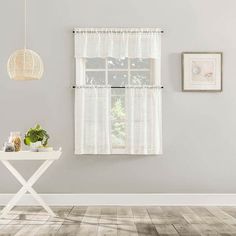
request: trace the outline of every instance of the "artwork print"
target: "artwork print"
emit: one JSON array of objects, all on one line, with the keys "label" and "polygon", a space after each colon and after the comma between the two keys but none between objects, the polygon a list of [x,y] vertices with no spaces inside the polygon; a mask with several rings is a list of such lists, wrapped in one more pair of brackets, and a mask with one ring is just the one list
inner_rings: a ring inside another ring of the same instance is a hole
[{"label": "artwork print", "polygon": [[182,53],[182,64],[183,82],[183,91],[222,91],[222,53]]}]

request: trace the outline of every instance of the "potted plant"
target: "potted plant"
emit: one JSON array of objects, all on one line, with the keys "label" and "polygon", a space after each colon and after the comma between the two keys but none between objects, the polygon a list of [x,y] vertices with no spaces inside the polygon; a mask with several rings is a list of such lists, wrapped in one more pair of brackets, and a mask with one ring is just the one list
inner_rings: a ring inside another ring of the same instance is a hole
[{"label": "potted plant", "polygon": [[38,123],[34,128],[30,128],[25,135],[24,141],[25,145],[30,146],[31,150],[34,151],[38,151],[38,149],[42,147],[42,148],[46,148],[48,143],[49,136],[46,130],[42,129],[42,128]]}]

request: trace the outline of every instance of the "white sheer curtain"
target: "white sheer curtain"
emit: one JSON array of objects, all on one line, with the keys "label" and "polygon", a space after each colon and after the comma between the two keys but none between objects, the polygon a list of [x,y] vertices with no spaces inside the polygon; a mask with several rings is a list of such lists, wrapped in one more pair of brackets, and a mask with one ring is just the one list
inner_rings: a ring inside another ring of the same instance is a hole
[{"label": "white sheer curtain", "polygon": [[143,58],[153,59],[152,70],[151,72],[152,78],[150,87],[132,88],[126,88],[126,154],[162,154],[162,138],[161,109],[160,71],[161,51],[161,37],[160,30],[152,28],[150,29],[101,29],[89,29],[77,28],[75,31],[75,47],[76,69],[76,85],[80,87],[76,89],[75,100],[75,154],[112,154],[111,127],[111,88],[107,87],[99,87],[87,88],[85,82],[85,68],[84,63],[86,58],[106,58],[110,57],[117,58],[136,58],[145,59]]},{"label": "white sheer curtain", "polygon": [[108,57],[119,58],[160,58],[161,54],[161,36],[158,29],[116,29],[75,29],[76,32],[75,37],[75,58],[94,58],[99,57],[104,58]]},{"label": "white sheer curtain", "polygon": [[108,87],[83,87],[76,89],[75,100],[76,100],[75,105],[75,154],[111,154],[111,150],[110,111],[111,89]]},{"label": "white sheer curtain", "polygon": [[162,154],[162,135],[161,104],[161,90],[156,87],[144,87],[130,88],[130,87],[126,89],[126,108],[127,130],[127,135],[126,154],[134,154],[153,155]]}]

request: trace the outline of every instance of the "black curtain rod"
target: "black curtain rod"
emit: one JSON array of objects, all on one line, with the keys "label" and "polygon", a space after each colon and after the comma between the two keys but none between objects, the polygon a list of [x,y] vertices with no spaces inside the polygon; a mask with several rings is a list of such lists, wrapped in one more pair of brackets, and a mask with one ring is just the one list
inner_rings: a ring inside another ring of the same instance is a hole
[{"label": "black curtain rod", "polygon": [[87,32],[88,33],[104,32],[107,33],[107,32],[122,33],[126,32],[131,33],[129,32],[133,33],[137,33],[142,32],[146,33],[150,32],[163,33],[165,32],[163,30],[159,31],[150,30],[150,31],[147,30],[145,31],[146,30],[142,31],[143,30],[138,31],[134,31],[130,30],[131,31],[127,31],[123,30],[125,31],[120,30],[116,31],[113,30],[109,31],[109,30],[107,31],[103,30],[99,31],[98,29],[98,31],[94,30],[88,31],[90,30],[80,31],[73,30],[73,33]]},{"label": "black curtain rod", "polygon": [[[127,87],[118,87],[118,86],[111,86],[111,88],[127,88]],[[73,86],[72,88],[74,89],[79,88],[84,86]],[[163,89],[164,88],[164,86],[160,86],[161,89]],[[142,87],[134,87],[134,88],[142,88]],[[152,87],[147,87],[147,88],[152,88]],[[96,86],[94,86],[96,88]],[[93,88],[92,86],[91,88]],[[102,86],[101,88],[103,88]],[[87,87],[90,88],[90,87]],[[145,87],[145,86],[144,86]],[[99,87],[98,87],[99,88]],[[129,87],[128,87],[129,88]]]}]

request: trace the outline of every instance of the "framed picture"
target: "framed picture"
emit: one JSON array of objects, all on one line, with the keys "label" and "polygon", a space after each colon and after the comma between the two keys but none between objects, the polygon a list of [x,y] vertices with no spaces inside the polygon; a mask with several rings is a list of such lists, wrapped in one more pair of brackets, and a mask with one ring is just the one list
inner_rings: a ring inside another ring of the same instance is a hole
[{"label": "framed picture", "polygon": [[218,92],[222,91],[222,72],[223,56],[222,52],[182,52],[182,87],[183,91],[213,91]]}]

